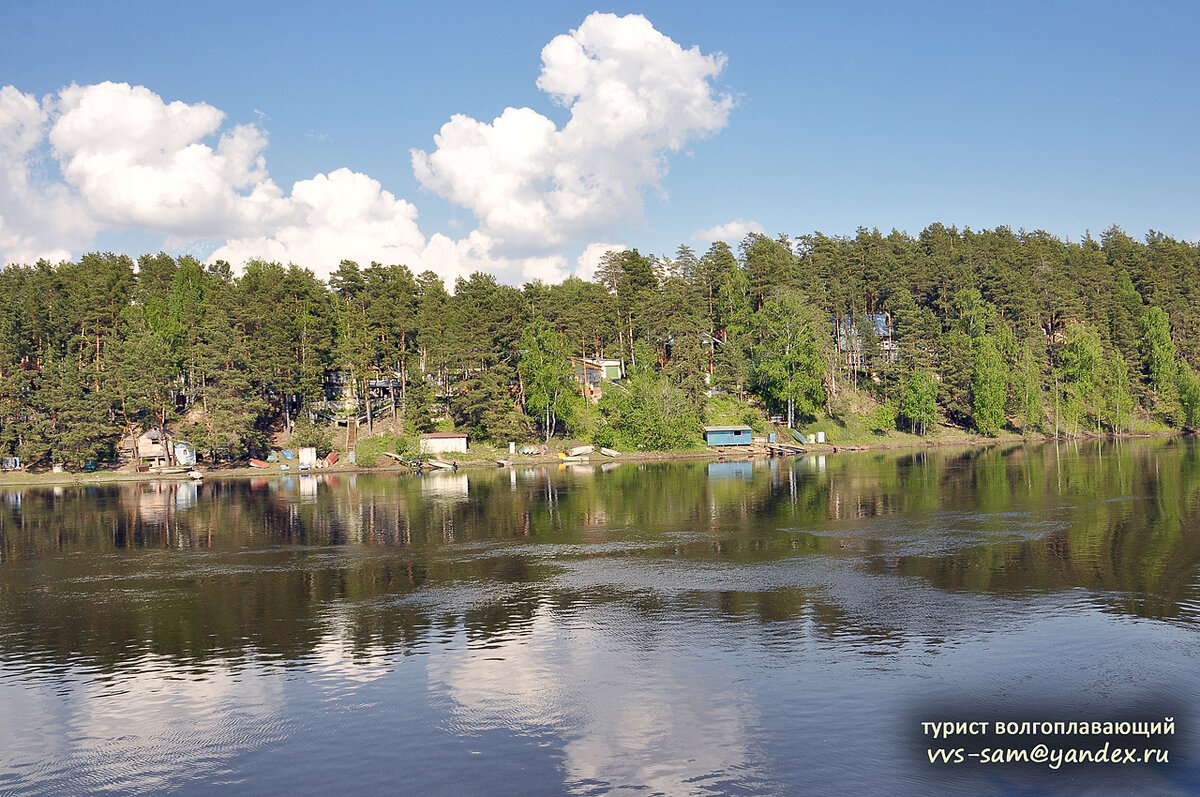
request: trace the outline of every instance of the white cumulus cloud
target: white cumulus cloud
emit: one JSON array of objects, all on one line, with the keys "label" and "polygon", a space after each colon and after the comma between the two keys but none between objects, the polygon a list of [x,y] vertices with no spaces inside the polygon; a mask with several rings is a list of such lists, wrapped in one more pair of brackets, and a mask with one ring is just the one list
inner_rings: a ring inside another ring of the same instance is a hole
[{"label": "white cumulus cloud", "polygon": [[411,263],[419,259],[425,240],[416,223],[417,210],[413,205],[383,189],[380,183],[369,176],[343,168],[295,183],[287,199],[280,197],[273,203],[280,222],[262,234],[229,240],[210,255],[210,260],[221,259],[239,265],[252,258],[299,263],[324,276],[334,270],[342,259],[352,259],[364,264],[374,261],[386,263]]},{"label": "white cumulus cloud", "polygon": [[509,108],[488,124],[460,114],[453,117],[435,137],[435,151],[413,150],[414,173],[426,187],[474,212],[482,228],[503,251],[548,249],[642,218],[642,189],[658,185],[666,171],[665,154],[682,148],[690,138],[718,131],[726,124],[733,98],[715,94],[710,81],[723,69],[724,56],[702,54],[697,48],[685,49],[655,29],[645,17],[593,13],[572,33],[555,37],[542,51],[543,68],[536,84],[572,113],[561,130],[549,119],[528,108]]},{"label": "white cumulus cloud", "polygon": [[33,95],[22,93],[12,86],[0,87],[0,265],[7,262],[33,262],[41,258],[56,261],[69,258],[73,252],[89,244],[99,226],[90,217],[83,203],[57,178],[46,174],[46,154],[43,149],[50,116]]},{"label": "white cumulus cloud", "polygon": [[616,225],[641,221],[643,191],[660,187],[669,154],[725,126],[733,99],[714,92],[712,81],[724,67],[724,57],[681,47],[641,17],[594,13],[572,32],[555,37],[542,51],[542,70],[535,84],[571,113],[563,127],[529,108],[509,108],[490,123],[455,114],[434,137],[434,151],[410,151],[415,175],[424,186],[475,214],[479,227],[458,239],[419,230],[417,209],[368,175],[342,168],[295,182],[287,192],[268,176],[263,113],[256,123],[228,126],[223,111],[203,102],[167,101],[147,87],[113,82],[68,86],[40,99],[9,86],[0,88],[0,262],[30,262],[40,257],[61,259],[81,254],[104,229],[129,229],[161,235],[166,248],[185,249],[202,241],[218,243],[209,260],[224,259],[239,267],[251,257],[296,263],[324,277],[343,259],[406,264],[416,272],[431,269],[448,281],[483,269],[510,283],[538,279],[556,283],[572,273],[590,277],[601,254],[613,245],[590,243],[572,267],[562,250],[611,237]]},{"label": "white cumulus cloud", "polygon": [[739,219],[706,229],[697,230],[692,233],[692,240],[709,242],[722,241],[729,243],[735,243],[741,240],[751,233],[764,234],[764,228],[757,222]]},{"label": "white cumulus cloud", "polygon": [[55,118],[48,137],[66,182],[79,193],[95,219],[111,224],[133,227],[183,240],[241,233],[280,219],[287,214],[279,188],[268,178],[262,152],[267,142],[266,135],[254,125],[240,125],[220,135],[214,147],[204,142],[217,133],[225,114],[204,103],[165,102],[146,87],[109,82],[88,86],[70,86],[61,90],[53,105]]}]

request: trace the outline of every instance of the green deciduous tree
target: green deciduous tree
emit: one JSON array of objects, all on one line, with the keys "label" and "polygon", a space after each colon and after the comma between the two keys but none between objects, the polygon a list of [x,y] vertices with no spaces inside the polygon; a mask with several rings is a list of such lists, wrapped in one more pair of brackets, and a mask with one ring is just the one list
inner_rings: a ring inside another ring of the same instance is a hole
[{"label": "green deciduous tree", "polygon": [[1200,418],[1200,376],[1189,365],[1181,364],[1178,371],[1178,390],[1182,414],[1182,423],[1187,427],[1195,429]]},{"label": "green deciduous tree", "polygon": [[1042,354],[1044,356],[1044,345],[1039,347],[1035,341],[1028,341],[1021,347],[1012,374],[1011,392],[1016,414],[1020,417],[1022,432],[1028,434],[1041,428],[1044,415],[1043,404]]},{"label": "green deciduous tree", "polygon": [[974,361],[971,379],[971,392],[972,412],[976,427],[985,435],[995,436],[1004,424],[1008,377],[1007,368],[992,335],[982,334],[975,340],[973,350]]},{"label": "green deciduous tree", "polygon": [[1166,312],[1160,307],[1149,307],[1143,314],[1140,327],[1141,332],[1139,345],[1144,371],[1155,400],[1155,408],[1167,422],[1175,420],[1178,413],[1177,373],[1178,365],[1176,348],[1171,336],[1170,320]]},{"label": "green deciduous tree", "polygon": [[1077,436],[1080,423],[1090,410],[1096,419],[1098,432],[1102,408],[1104,351],[1096,329],[1084,323],[1077,323],[1067,327],[1066,340],[1059,354],[1059,365],[1057,371],[1059,388],[1061,392],[1060,405],[1061,416],[1065,426]]},{"label": "green deciduous tree", "polygon": [[917,371],[910,375],[901,399],[899,414],[908,420],[911,432],[921,435],[926,434],[930,426],[937,422],[937,385],[932,374],[925,371]]},{"label": "green deciduous tree", "polygon": [[547,441],[554,435],[560,417],[570,405],[573,377],[564,340],[543,318],[536,317],[523,329],[519,345],[520,359],[518,363],[518,372],[521,377],[527,413],[538,420]]},{"label": "green deciduous tree", "polygon": [[825,404],[824,379],[825,359],[818,329],[824,329],[816,315],[797,293],[790,292],[766,301],[756,317],[761,343],[754,349],[755,377],[761,393],[769,402],[786,408],[788,427],[793,427],[797,416],[810,417]]}]

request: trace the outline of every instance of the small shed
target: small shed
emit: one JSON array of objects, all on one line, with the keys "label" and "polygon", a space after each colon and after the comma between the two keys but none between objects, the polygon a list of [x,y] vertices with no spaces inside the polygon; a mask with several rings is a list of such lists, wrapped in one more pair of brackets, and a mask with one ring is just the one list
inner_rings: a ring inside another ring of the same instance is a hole
[{"label": "small shed", "polygon": [[173,445],[173,448],[176,464],[180,466],[185,466],[192,467],[196,465],[197,457],[195,447],[189,442],[176,440]]},{"label": "small shed", "polygon": [[422,453],[430,454],[437,453],[466,453],[468,449],[468,437],[466,433],[448,432],[422,434],[420,438],[420,449]]},{"label": "small shed", "polygon": [[752,428],[747,425],[729,425],[727,426],[708,426],[704,428],[706,444],[710,446],[748,446],[752,444]]}]

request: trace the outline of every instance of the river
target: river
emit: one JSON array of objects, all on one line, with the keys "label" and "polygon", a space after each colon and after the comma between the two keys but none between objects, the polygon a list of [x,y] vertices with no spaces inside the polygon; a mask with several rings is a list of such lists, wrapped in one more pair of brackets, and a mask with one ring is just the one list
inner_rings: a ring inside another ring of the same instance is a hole
[{"label": "river", "polygon": [[[1200,789],[1196,728],[1200,703],[1200,446],[1182,439],[850,454],[773,460],[533,467],[410,476],[356,474],[0,490],[0,793],[113,793],[668,794],[1196,794]],[[988,761],[985,750],[1100,749],[1109,735],[1012,735],[1024,722],[1164,722],[1174,731],[1134,736],[1139,747],[1160,750],[1150,762]],[[935,738],[929,723],[954,722],[952,736]]]}]

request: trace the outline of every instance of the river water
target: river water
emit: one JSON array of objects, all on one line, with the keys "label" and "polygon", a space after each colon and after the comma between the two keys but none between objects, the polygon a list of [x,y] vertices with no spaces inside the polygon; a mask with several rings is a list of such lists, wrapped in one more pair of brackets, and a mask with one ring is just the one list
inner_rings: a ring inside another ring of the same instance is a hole
[{"label": "river water", "polygon": [[[522,468],[410,476],[365,474],[0,490],[0,793],[789,794],[1196,794],[1200,789],[1195,727],[1200,708],[1200,447],[1186,439],[905,453],[872,453],[774,460]],[[922,722],[1162,721],[1172,717],[1175,733],[1135,736],[1138,746],[1164,750],[1149,763],[989,763],[982,749],[1101,748],[1109,736],[969,735],[934,739]],[[958,748],[963,763],[929,762],[937,750]]]}]

